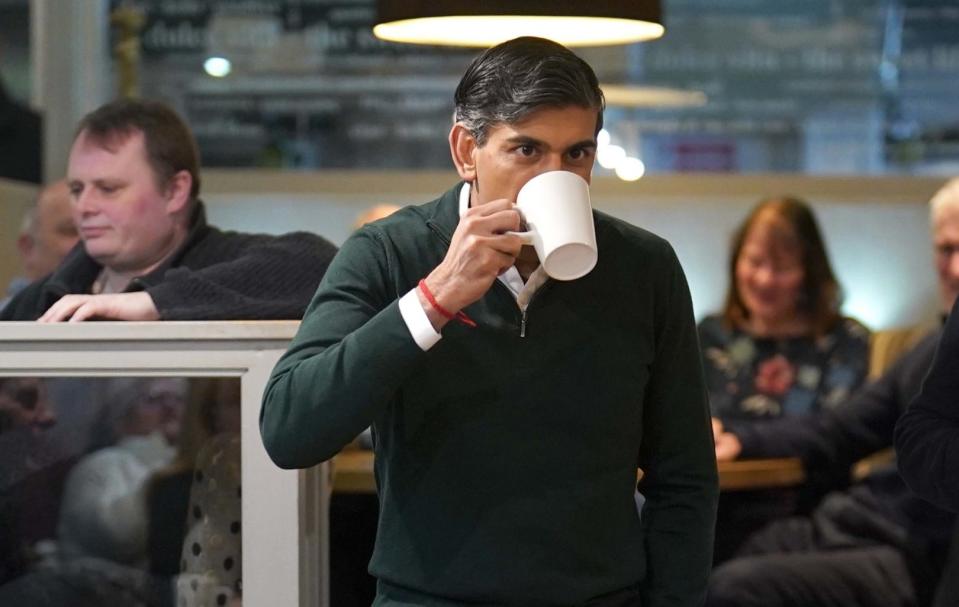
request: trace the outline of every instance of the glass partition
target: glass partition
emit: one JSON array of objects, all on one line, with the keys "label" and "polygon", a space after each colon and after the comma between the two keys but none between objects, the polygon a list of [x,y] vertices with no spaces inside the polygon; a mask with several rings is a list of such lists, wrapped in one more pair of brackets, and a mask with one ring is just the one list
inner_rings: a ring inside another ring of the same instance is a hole
[{"label": "glass partition", "polygon": [[240,392],[239,378],[129,377],[100,378],[0,377],[0,491],[9,538],[3,544],[0,603],[12,605],[121,604],[168,605],[240,604],[242,600]]},{"label": "glass partition", "polygon": [[295,330],[295,322],[264,323],[92,323],[79,326],[5,323],[0,338],[0,528],[0,604],[81,605],[326,605],[328,570],[326,520],[328,497],[327,465],[308,471],[284,471],[275,467],[264,452],[258,429],[260,399],[269,372]]}]

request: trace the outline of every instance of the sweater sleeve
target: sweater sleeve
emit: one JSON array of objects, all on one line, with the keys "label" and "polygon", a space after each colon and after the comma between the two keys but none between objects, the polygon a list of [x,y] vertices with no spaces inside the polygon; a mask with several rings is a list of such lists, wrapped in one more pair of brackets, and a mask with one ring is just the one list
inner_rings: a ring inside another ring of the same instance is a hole
[{"label": "sweater sleeve", "polygon": [[891,444],[892,431],[904,403],[899,402],[898,375],[888,373],[860,391],[852,398],[834,409],[804,416],[760,421],[730,421],[726,429],[738,437],[742,445],[741,457],[802,457],[808,467],[828,466],[838,468],[846,468],[858,459]]},{"label": "sweater sleeve", "polygon": [[184,263],[167,271],[153,284],[147,284],[145,289],[153,300],[162,320],[300,319],[336,251],[336,247],[321,237],[303,232],[292,233],[276,237],[263,235],[227,234],[216,232],[214,237],[201,244],[184,259]]},{"label": "sweater sleeve", "polygon": [[925,499],[950,510],[959,511],[959,436],[959,311],[958,299],[947,322],[931,368],[918,395],[897,425],[895,439],[900,473],[910,488]]},{"label": "sweater sleeve", "polygon": [[657,298],[654,315],[656,348],[645,398],[644,434],[638,462],[644,473],[639,489],[646,499],[642,512],[647,554],[647,575],[642,588],[643,604],[648,607],[699,605],[703,602],[712,558],[712,547],[718,492],[718,480],[707,399],[697,336],[687,284],[675,253],[669,248],[662,265],[664,280],[657,287],[664,295]]},{"label": "sweater sleeve", "polygon": [[377,413],[385,408],[399,388],[425,354],[416,344],[401,316],[396,289],[388,279],[388,260],[379,239],[369,227],[351,237],[331,264],[288,350],[275,367],[265,391],[260,418],[261,433],[267,450],[277,465],[286,468],[308,467],[329,459],[370,424]]},{"label": "sweater sleeve", "polygon": [[891,445],[896,421],[905,409],[909,400],[918,392],[920,379],[930,363],[935,335],[930,335],[905,354],[879,378],[858,390],[852,397],[832,409],[800,418],[787,418],[765,421],[732,421],[727,424],[727,430],[737,435],[742,445],[741,457],[802,457],[809,472],[816,474],[831,472],[834,481],[838,475],[845,475],[850,465],[863,457]]}]

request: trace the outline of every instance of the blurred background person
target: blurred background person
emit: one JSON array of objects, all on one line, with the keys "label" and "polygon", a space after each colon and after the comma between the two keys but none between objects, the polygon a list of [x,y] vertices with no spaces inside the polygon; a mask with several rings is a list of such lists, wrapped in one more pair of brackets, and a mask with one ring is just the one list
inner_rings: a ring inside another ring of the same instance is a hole
[{"label": "blurred background person", "polygon": [[[907,483],[921,496],[932,502],[955,511],[959,511],[959,430],[959,321],[956,304],[954,303],[936,354],[936,358],[919,394],[897,426],[895,440],[899,461],[899,469]],[[949,298],[956,299],[959,292],[959,178],[954,178],[932,198],[932,223],[936,265],[942,295],[947,306]]]},{"label": "blurred background person", "polygon": [[240,604],[242,596],[241,446],[239,432],[226,432],[214,435],[198,453],[190,493],[187,532],[183,540],[181,559],[181,570],[176,581],[176,607],[203,607],[210,605]]},{"label": "blurred background person", "polygon": [[65,490],[59,526],[59,542],[64,556],[93,556],[121,563],[146,567],[147,517],[145,495],[146,483],[152,473],[170,462],[176,452],[174,446],[179,435],[186,396],[187,384],[183,378],[119,378],[108,381],[105,390],[106,399],[98,434],[105,446],[80,460],[68,478]]},{"label": "blurred background person", "polygon": [[46,557],[24,574],[0,587],[0,604],[45,607],[49,605],[136,607],[159,605],[169,581],[150,574],[146,568],[147,512],[145,497],[147,482],[153,472],[170,461],[174,453],[173,445],[180,432],[187,382],[181,378],[114,378],[100,384],[98,397],[104,401],[93,441],[98,448],[78,461],[67,477],[59,518],[57,543],[47,551]]},{"label": "blurred background person", "polygon": [[234,378],[196,378],[191,380],[188,399],[175,455],[169,464],[157,470],[150,479],[147,494],[149,516],[148,547],[150,570],[159,575],[174,576],[181,571],[181,551],[189,523],[197,519],[189,513],[188,506],[199,454],[207,448],[214,436],[238,436],[240,431],[240,381]]},{"label": "blurred background person", "polygon": [[[704,366],[715,428],[720,431],[724,422],[812,415],[841,403],[862,383],[868,373],[869,331],[857,321],[840,315],[840,288],[831,267],[815,216],[806,202],[789,196],[764,199],[754,208],[734,234],[729,262],[729,286],[723,312],[701,320],[699,330]],[[779,489],[721,494],[714,555],[718,563],[728,557],[745,537],[770,520],[809,509],[824,491],[816,478],[801,490]]]},{"label": "blurred background person", "polygon": [[365,225],[372,222],[386,217],[390,215],[401,208],[397,205],[389,204],[379,204],[365,210],[358,215],[352,225],[354,231]]},{"label": "blurred background person", "polygon": [[[43,507],[48,503],[50,484],[46,475],[37,475],[30,465],[29,448],[39,434],[43,433],[57,421],[50,407],[42,380],[35,378],[0,378],[0,563],[0,584],[23,573],[32,558],[31,543],[44,535],[44,522],[51,523],[54,516]],[[57,469],[57,474],[62,477],[65,471]]]},{"label": "blurred background person", "polygon": [[29,229],[18,238],[17,246],[22,262],[24,276],[32,282],[52,273],[79,240],[79,235],[72,216],[69,190],[65,180],[59,180],[41,189],[30,215]]},{"label": "blurred background person", "polygon": [[55,415],[51,409],[47,400],[43,383],[37,378],[8,378],[0,377],[0,434],[21,429],[26,429],[35,434],[53,425],[56,421]]},{"label": "blurred background person", "polygon": [[[0,378],[0,433],[8,432],[0,441],[0,492],[8,495],[5,499],[7,511],[1,517],[8,540],[3,542],[12,552],[30,561],[34,558],[33,547],[36,542],[54,537],[59,514],[60,498],[67,473],[88,445],[86,438],[91,416],[85,380],[80,379]],[[34,204],[26,210],[16,242],[22,273],[9,284],[7,295],[12,296],[27,285],[51,273],[80,239],[72,218],[68,188],[62,179],[40,189]],[[0,574],[0,583],[14,574],[14,568],[6,568],[10,576]],[[0,300],[1,310],[10,297]],[[57,420],[66,422],[58,428]]]},{"label": "blurred background person", "polygon": [[239,601],[242,595],[240,417],[240,381],[235,378],[192,378],[175,458],[168,465],[156,471],[148,483],[147,493],[149,570],[152,574],[171,580],[161,599],[161,604],[181,607],[224,604]]},{"label": "blurred background person", "polygon": [[959,317],[955,304],[945,326],[931,370],[925,379],[919,394],[897,424],[895,438],[899,469],[904,479],[913,490],[925,499],[953,511],[959,511]]},{"label": "blurred background person", "polygon": [[814,413],[844,401],[865,379],[868,369],[869,332],[860,322],[840,315],[840,288],[833,272],[816,219],[809,205],[796,197],[781,197],[764,200],[754,208],[734,236],[729,265],[729,287],[723,313],[706,317],[698,326],[713,415],[721,419],[742,418],[764,418]]},{"label": "blurred background person", "polygon": [[[905,484],[893,461],[874,467],[846,489],[828,494],[810,514],[776,521],[751,536],[732,559],[713,570],[707,606],[772,607],[791,605],[820,606],[927,605],[936,592],[935,605],[956,605],[941,597],[950,592],[950,577],[943,574],[956,520],[955,515],[915,495]],[[831,472],[837,483],[850,484],[850,465],[864,457],[892,445],[895,424],[919,390],[932,361],[942,330],[933,331],[897,360],[883,374],[844,403],[823,411],[820,415],[759,421],[732,420],[716,439],[717,459],[726,460],[738,457],[802,457],[807,473]],[[959,264],[942,252],[959,250],[959,181],[952,181],[932,198],[930,213],[943,311],[951,309],[959,294]]]},{"label": "blurred background person", "polygon": [[48,275],[58,266],[67,254],[78,242],[79,236],[72,217],[68,187],[64,179],[42,188],[34,205],[26,211],[16,243],[22,269],[21,275],[15,278],[7,288],[7,298],[0,302],[0,310],[9,299],[27,285]]}]

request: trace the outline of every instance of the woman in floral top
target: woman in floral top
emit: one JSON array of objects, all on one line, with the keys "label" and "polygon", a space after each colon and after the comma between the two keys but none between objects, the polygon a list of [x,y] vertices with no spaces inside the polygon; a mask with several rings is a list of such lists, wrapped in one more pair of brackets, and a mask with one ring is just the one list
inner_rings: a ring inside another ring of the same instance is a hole
[{"label": "woman in floral top", "polygon": [[860,322],[839,315],[839,287],[828,260],[817,223],[808,204],[794,198],[787,197],[764,200],[754,209],[735,235],[730,263],[730,286],[723,314],[707,317],[698,325],[713,416],[724,420],[770,418],[788,415],[806,415],[842,403],[865,379],[868,368],[869,332]]},{"label": "woman in floral top", "polygon": [[[785,197],[762,201],[749,215],[734,237],[729,267],[730,287],[722,314],[708,317],[698,325],[717,442],[722,443],[722,422],[769,419],[774,417],[808,415],[840,404],[865,380],[868,364],[869,332],[860,322],[839,315],[839,287],[829,263],[817,223],[808,205],[801,200]],[[837,478],[838,470],[808,471],[809,482],[802,488],[722,493],[716,529],[714,561],[718,563],[733,555],[743,539],[769,521],[808,510]]]}]

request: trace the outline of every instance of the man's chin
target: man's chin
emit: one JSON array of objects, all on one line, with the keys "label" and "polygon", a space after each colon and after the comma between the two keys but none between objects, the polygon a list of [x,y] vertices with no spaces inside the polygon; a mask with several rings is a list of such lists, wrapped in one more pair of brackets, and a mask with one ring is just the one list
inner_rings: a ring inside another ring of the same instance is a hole
[{"label": "man's chin", "polygon": [[110,261],[115,257],[114,252],[110,249],[97,243],[88,241],[84,243],[84,248],[87,254],[88,255],[101,265],[108,266],[110,265]]}]

